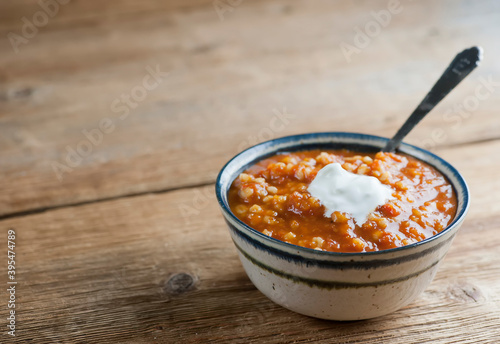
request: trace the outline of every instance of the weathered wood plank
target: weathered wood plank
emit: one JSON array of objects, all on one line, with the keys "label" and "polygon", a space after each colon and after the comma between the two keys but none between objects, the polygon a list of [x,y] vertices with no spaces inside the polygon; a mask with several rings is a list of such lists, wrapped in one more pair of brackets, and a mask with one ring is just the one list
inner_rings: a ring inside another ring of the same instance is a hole
[{"label": "weathered wood plank", "polygon": [[[360,53],[347,62],[338,45],[343,41],[352,45],[356,29],[375,19],[370,12],[386,9],[386,1],[357,2],[303,1],[244,2],[220,19],[210,1],[110,1],[70,2],[16,54],[7,39],[0,40],[0,215],[60,206],[64,208],[0,221],[2,236],[0,254],[6,256],[5,232],[10,228],[16,229],[18,280],[16,342],[54,343],[188,343],[213,341],[233,343],[332,342],[381,343],[498,343],[500,322],[499,240],[498,161],[498,85],[500,68],[493,57],[500,53],[497,41],[500,9],[496,1],[461,3],[451,1],[407,3]],[[393,315],[362,322],[334,323],[300,316],[273,304],[255,289],[244,273],[216,205],[211,186],[130,197],[123,196],[211,183],[222,164],[238,151],[256,141],[287,134],[329,130],[342,130],[391,135],[429,88],[456,51],[473,44],[484,45],[486,58],[481,68],[466,81],[410,136],[408,141],[432,147],[462,172],[470,184],[473,201],[470,214],[434,281],[418,301]],[[33,0],[0,2],[0,33],[20,32],[20,17],[33,15],[40,6]],[[157,67],[163,72],[171,72],[153,87],[125,118],[119,119],[125,110],[113,110],[112,103],[143,85],[143,78]],[[50,163],[65,163],[68,147],[75,150],[91,140],[81,131],[93,132],[92,152],[80,160],[73,156],[74,166],[59,181]],[[72,207],[66,205],[118,197],[122,198]],[[113,130],[103,121],[104,117],[113,119]],[[182,209],[190,209],[191,217],[186,217]],[[95,131],[101,123],[102,138]],[[482,86],[490,78],[490,89]],[[0,274],[8,276],[2,264]],[[5,288],[0,294],[7,301]]]},{"label": "weathered wood plank", "polygon": [[37,18],[37,12],[45,12],[50,20],[47,24],[39,26],[45,30],[59,29],[68,25],[75,26],[81,26],[94,25],[99,22],[104,18],[108,21],[115,22],[124,17],[137,16],[148,14],[160,11],[185,10],[202,5],[212,4],[211,0],[192,0],[188,1],[176,0],[163,1],[151,0],[145,0],[138,2],[127,0],[110,0],[103,2],[96,1],[48,0],[39,1],[35,0],[8,0],[0,2],[0,32],[20,32],[24,23],[22,18],[25,17],[30,21],[39,21],[43,24],[42,17]]},{"label": "weathered wood plank", "polygon": [[[487,158],[500,148],[498,142],[443,149],[438,152],[457,165],[470,183],[473,200],[470,214],[443,263],[433,283],[419,299],[401,311],[370,321],[341,323],[322,321],[298,315],[273,304],[254,288],[242,269],[213,195],[213,186],[132,197],[61,209],[0,221],[4,243],[6,229],[13,228],[17,234],[16,245],[18,289],[17,296],[18,326],[14,342],[59,343],[180,343],[210,342],[245,343],[269,342],[376,343],[388,341],[392,343],[497,343],[500,323],[500,269],[498,251],[500,240],[497,191],[500,183],[495,172],[500,166],[499,160]],[[197,211],[188,219],[179,210],[180,205],[190,206]],[[6,255],[6,245],[1,244],[0,255]],[[0,296],[7,300],[6,290],[2,289]],[[0,274],[6,276],[4,264]]]},{"label": "weathered wood plank", "polygon": [[[352,44],[355,36],[354,28],[374,20],[369,11],[385,10],[386,1],[343,4],[336,2],[244,2],[220,20],[212,5],[173,10],[162,2],[121,2],[117,0],[103,9],[93,25],[73,26],[69,19],[50,30],[42,30],[15,54],[7,39],[0,41],[0,129],[1,215],[212,182],[220,166],[243,147],[264,139],[289,134],[327,130],[356,131],[390,136],[420,100],[456,52],[467,45],[480,44],[486,48],[484,65],[458,88],[408,139],[412,142],[440,146],[498,137],[499,126],[496,115],[500,100],[496,83],[476,106],[462,115],[457,108],[480,87],[482,79],[500,80],[499,66],[493,56],[500,54],[500,46],[496,45],[499,9],[495,1],[484,1],[481,7],[448,1],[404,4],[403,8],[368,46],[347,62],[339,47],[340,42]],[[170,74],[158,80],[158,85],[144,95],[141,90],[148,66]],[[68,3],[69,17],[95,11],[102,2]],[[126,16],[120,21],[107,19],[121,3],[127,11],[139,11],[137,16]],[[114,127],[94,136],[93,143],[83,132],[95,132],[105,118],[111,118]],[[120,97],[132,94],[144,99],[125,106]],[[280,121],[274,113],[284,109],[293,116]],[[6,2],[6,12],[19,7]]]}]

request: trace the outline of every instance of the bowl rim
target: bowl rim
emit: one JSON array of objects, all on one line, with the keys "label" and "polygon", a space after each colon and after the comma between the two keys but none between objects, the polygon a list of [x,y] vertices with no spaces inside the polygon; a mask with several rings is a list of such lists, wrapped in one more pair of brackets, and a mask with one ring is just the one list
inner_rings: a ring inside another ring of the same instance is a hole
[{"label": "bowl rim", "polygon": [[[285,249],[292,249],[297,253],[303,252],[325,258],[328,257],[372,257],[404,251],[426,245],[449,233],[463,221],[470,207],[470,192],[465,180],[458,170],[445,160],[433,153],[422,148],[406,143],[402,142],[400,146],[415,151],[438,161],[450,171],[455,177],[459,185],[455,185],[449,176],[450,174],[443,171],[422,158],[406,152],[400,152],[416,158],[436,168],[441,174],[445,176],[454,189],[458,200],[460,190],[464,196],[463,206],[459,213],[455,214],[453,221],[442,231],[428,238],[411,244],[390,249],[366,252],[343,252],[321,251],[289,243],[266,235],[246,224],[236,217],[231,210],[227,201],[227,197],[223,199],[222,177],[228,166],[241,156],[253,150],[270,145],[275,146],[280,143],[292,141],[297,143],[288,148],[302,145],[301,140],[316,137],[333,137],[357,139],[359,144],[375,148],[381,148],[363,141],[369,139],[382,142],[386,142],[390,139],[384,137],[367,134],[351,132],[314,132],[280,137],[265,141],[249,147],[232,157],[221,169],[216,179],[215,190],[218,203],[222,211],[229,216],[242,229],[256,235],[263,240],[262,244],[272,243],[281,246]],[[249,163],[253,163],[264,158],[266,154],[259,154]],[[282,150],[278,149],[272,153],[275,154],[286,149]],[[231,184],[235,180],[231,178]],[[246,166],[242,165],[240,169]]]}]

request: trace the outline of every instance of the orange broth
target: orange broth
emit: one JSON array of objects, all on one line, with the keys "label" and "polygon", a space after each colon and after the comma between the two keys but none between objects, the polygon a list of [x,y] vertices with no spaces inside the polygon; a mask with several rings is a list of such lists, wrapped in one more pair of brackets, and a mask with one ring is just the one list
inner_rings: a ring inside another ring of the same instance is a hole
[{"label": "orange broth", "polygon": [[[387,153],[362,153],[345,150],[311,150],[289,153],[281,153],[258,162],[236,178],[227,194],[231,210],[240,220],[255,229],[271,237],[293,244],[319,250],[338,252],[363,252],[376,251],[399,247],[420,241],[439,233],[451,223],[455,215],[457,206],[456,196],[452,186],[442,174],[431,166],[415,158],[403,154]],[[378,207],[368,216],[368,220],[360,226],[356,224],[351,216],[346,213],[334,212],[331,217],[324,217],[325,209],[318,200],[310,195],[307,188],[319,170],[326,165],[337,161],[349,172],[373,176],[393,190],[393,199]]]}]

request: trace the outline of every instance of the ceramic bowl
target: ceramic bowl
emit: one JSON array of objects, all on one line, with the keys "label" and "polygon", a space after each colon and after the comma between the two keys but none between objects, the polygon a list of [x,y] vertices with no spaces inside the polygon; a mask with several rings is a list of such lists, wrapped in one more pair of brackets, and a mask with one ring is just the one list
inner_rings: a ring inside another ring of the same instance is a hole
[{"label": "ceramic bowl", "polygon": [[447,252],[467,212],[469,205],[469,191],[463,178],[453,166],[430,152],[408,144],[402,144],[398,150],[433,166],[448,178],[455,190],[458,200],[458,208],[453,222],[444,230],[431,238],[403,247],[374,252],[354,253],[342,253],[319,251],[286,243],[263,234],[243,223],[232,213],[228,204],[227,193],[234,179],[249,166],[262,159],[280,152],[314,149],[335,149],[344,148],[366,152],[379,151],[387,142],[388,138],[353,133],[330,132],[298,135],[274,139],[249,148],[231,159],[222,169],[217,179],[216,186],[217,199],[244,268],[249,278],[260,291],[277,304],[296,312],[318,318],[336,320],[357,320],[377,317],[396,311],[413,301],[429,285],[436,273],[439,264]]}]

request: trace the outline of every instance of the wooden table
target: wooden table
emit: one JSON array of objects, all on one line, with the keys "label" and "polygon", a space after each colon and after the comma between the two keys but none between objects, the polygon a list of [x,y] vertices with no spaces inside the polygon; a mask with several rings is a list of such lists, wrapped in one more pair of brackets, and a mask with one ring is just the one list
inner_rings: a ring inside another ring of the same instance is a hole
[{"label": "wooden table", "polygon": [[[255,1],[203,0],[87,1],[47,0],[45,8],[34,0],[0,1],[0,164],[1,292],[1,343],[281,343],[286,342],[361,343],[500,343],[500,221],[499,216],[500,86],[499,1],[405,1],[390,6],[387,1]],[[407,137],[407,141],[428,148],[455,165],[467,179],[473,196],[470,213],[432,284],[417,301],[396,313],[368,321],[341,323],[312,319],[278,307],[256,290],[243,271],[214,198],[214,179],[224,163],[242,149],[260,141],[289,134],[319,131],[352,131],[388,136],[395,132],[458,51],[478,43],[485,50],[483,64]],[[7,334],[8,301],[7,230],[15,231],[15,338]]]}]

